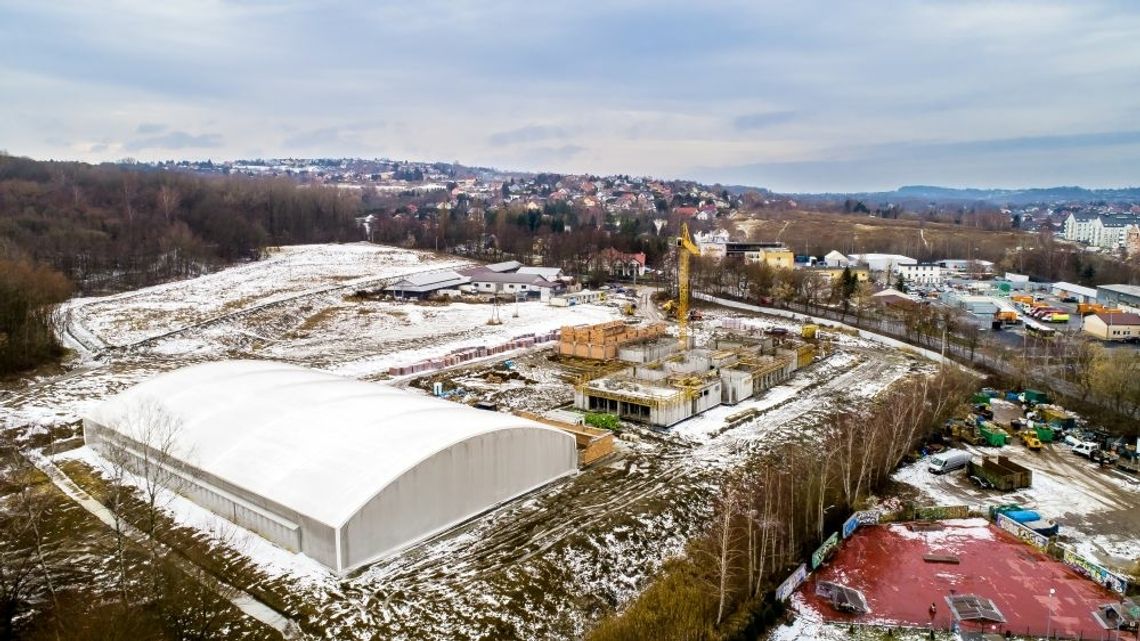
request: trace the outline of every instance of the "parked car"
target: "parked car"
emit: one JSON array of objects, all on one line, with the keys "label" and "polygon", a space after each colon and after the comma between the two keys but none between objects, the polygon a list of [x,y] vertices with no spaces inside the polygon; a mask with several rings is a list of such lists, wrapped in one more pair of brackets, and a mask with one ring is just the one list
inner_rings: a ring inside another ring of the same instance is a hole
[{"label": "parked car", "polygon": [[966,467],[970,459],[970,454],[964,451],[956,449],[952,449],[935,455],[931,457],[928,466],[928,470],[934,474],[943,474],[948,472]]}]

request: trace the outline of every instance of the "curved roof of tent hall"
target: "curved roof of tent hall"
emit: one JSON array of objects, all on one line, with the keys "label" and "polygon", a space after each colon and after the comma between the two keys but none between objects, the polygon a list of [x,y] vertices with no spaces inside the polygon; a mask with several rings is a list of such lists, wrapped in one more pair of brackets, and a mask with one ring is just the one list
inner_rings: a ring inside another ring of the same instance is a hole
[{"label": "curved roof of tent hall", "polygon": [[331,526],[342,526],[373,497],[406,472],[438,453],[491,432],[543,431],[553,440],[574,440],[568,433],[506,413],[490,412],[380,384],[344,378],[333,374],[273,361],[214,361],[165,373],[126,390],[95,408],[86,418],[136,441],[146,443],[147,412],[161,412],[172,418],[177,430],[170,453],[174,458],[236,486]]}]

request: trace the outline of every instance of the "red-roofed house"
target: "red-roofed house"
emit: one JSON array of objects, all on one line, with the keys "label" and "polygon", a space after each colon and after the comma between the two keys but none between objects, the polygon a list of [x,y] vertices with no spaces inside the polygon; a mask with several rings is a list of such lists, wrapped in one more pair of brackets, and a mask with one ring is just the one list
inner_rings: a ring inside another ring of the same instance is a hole
[{"label": "red-roofed house", "polygon": [[595,257],[595,265],[597,269],[605,271],[615,277],[622,278],[631,278],[644,275],[646,266],[646,257],[643,252],[635,253],[629,253],[621,252],[613,248],[608,248],[599,252]]}]

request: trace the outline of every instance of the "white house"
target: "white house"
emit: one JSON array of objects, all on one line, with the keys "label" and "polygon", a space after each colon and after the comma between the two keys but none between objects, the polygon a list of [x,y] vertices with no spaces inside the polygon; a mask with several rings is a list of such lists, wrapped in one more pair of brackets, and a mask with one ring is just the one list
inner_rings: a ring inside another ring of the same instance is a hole
[{"label": "white house", "polygon": [[712,232],[698,232],[693,239],[701,251],[701,256],[711,257],[719,259],[724,258],[727,252],[727,246],[730,241],[730,233],[722,228]]},{"label": "white house", "polygon": [[908,264],[904,263],[897,266],[897,273],[902,277],[905,282],[924,285],[934,285],[942,283],[945,277],[941,266],[934,263],[918,263]]}]

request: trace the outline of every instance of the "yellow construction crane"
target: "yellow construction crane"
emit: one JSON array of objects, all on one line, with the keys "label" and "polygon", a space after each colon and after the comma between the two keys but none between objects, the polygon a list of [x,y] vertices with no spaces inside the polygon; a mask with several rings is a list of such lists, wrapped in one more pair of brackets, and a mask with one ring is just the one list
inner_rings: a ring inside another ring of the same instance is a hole
[{"label": "yellow construction crane", "polygon": [[677,240],[678,254],[678,293],[677,316],[679,327],[679,339],[684,349],[688,347],[688,336],[687,329],[689,310],[690,284],[690,256],[700,256],[700,249],[692,240],[686,223],[682,222]]}]

